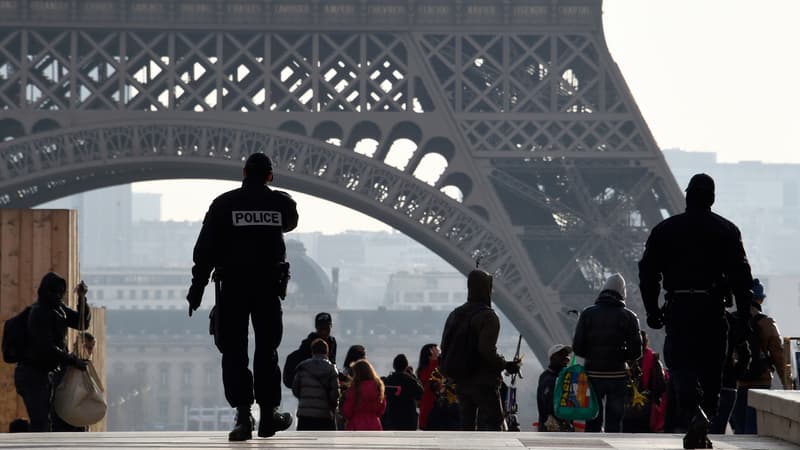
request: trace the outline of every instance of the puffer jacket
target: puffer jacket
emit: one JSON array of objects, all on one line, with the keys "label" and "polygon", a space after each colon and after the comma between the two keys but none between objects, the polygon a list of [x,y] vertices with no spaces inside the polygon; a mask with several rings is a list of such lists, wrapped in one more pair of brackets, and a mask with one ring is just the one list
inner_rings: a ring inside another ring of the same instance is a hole
[{"label": "puffer jacket", "polygon": [[[765,316],[757,322],[757,328],[752,331],[760,334],[761,349],[751,349],[754,358],[764,355],[770,359],[770,366],[763,372],[759,378],[752,380],[738,380],[737,387],[742,388],[769,387],[772,383],[773,371],[778,370],[782,370],[785,364],[784,359],[784,351],[779,330],[773,318]],[[753,305],[751,308],[751,316],[755,316],[762,313],[760,305]]]},{"label": "puffer jacket", "polygon": [[574,335],[573,348],[575,355],[585,358],[585,365],[587,372],[590,376],[612,377],[622,377],[626,375],[626,361],[638,360],[642,354],[642,343],[638,318],[635,313],[626,307],[624,302],[618,294],[612,291],[603,291],[593,305],[584,309],[581,315]]},{"label": "puffer jacket", "polygon": [[379,399],[376,382],[372,380],[365,380],[356,387],[351,387],[348,391],[342,410],[343,416],[347,419],[346,429],[350,431],[382,431],[382,425],[380,419],[386,411],[386,398]]},{"label": "puffer jacket", "polygon": [[292,392],[299,400],[297,412],[297,417],[306,417],[332,419],[339,399],[338,378],[338,372],[335,366],[323,355],[316,355],[300,363],[297,367],[292,387]]}]

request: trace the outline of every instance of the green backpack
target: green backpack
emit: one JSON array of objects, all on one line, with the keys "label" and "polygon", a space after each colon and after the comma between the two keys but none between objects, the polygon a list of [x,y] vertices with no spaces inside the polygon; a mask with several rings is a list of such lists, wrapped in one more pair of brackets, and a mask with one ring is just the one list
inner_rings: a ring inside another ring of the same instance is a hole
[{"label": "green backpack", "polygon": [[577,363],[574,355],[571,364],[561,370],[555,384],[554,393],[554,415],[558,418],[566,420],[590,420],[595,418],[599,411],[598,401],[590,383],[584,366]]}]

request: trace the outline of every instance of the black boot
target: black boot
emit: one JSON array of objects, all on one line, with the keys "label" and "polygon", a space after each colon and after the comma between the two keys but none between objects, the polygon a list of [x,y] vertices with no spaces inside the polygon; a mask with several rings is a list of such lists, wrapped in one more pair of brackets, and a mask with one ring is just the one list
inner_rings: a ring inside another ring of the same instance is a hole
[{"label": "black boot", "polygon": [[259,422],[258,435],[260,437],[270,437],[274,436],[276,432],[286,430],[292,425],[293,419],[290,413],[280,413],[278,410],[278,406],[272,409],[268,408],[262,408],[261,418]]},{"label": "black boot", "polygon": [[713,446],[708,436],[709,421],[704,412],[701,408],[698,408],[697,412],[691,420],[686,434],[683,439],[683,445],[684,449],[711,449]]},{"label": "black boot", "polygon": [[244,441],[252,439],[252,432],[255,426],[255,422],[250,412],[250,406],[237,408],[237,413],[235,425],[233,429],[229,434],[229,441]]}]

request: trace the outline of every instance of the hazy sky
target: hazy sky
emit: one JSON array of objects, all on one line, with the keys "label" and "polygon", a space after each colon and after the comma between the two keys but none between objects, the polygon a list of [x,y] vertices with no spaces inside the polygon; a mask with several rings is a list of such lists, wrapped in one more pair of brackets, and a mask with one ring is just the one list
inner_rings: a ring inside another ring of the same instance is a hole
[{"label": "hazy sky", "polygon": [[[800,70],[800,38],[796,29],[800,16],[800,0],[604,0],[604,20],[607,43],[660,147],[717,152],[720,161],[757,160],[800,163],[800,146],[797,134],[800,130],[800,90],[793,85]],[[200,220],[213,197],[239,183],[199,181],[160,181],[134,184],[134,191],[163,193],[162,218],[176,220]],[[328,202],[294,192],[302,218],[299,231],[320,231],[331,233],[352,229],[390,229],[371,218]]]}]

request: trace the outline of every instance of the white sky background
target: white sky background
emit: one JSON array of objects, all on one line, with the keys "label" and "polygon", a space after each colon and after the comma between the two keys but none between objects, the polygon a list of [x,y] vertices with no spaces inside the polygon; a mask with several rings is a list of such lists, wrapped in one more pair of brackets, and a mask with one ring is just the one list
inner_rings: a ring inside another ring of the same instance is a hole
[{"label": "white sky background", "polygon": [[[660,148],[716,152],[720,161],[756,160],[800,163],[800,92],[796,79],[800,74],[800,0],[604,0],[604,21],[607,44]],[[201,220],[211,200],[217,195],[240,184],[230,182],[199,180],[136,182],[132,188],[138,192],[157,192],[162,194],[162,220]],[[299,232],[321,231],[328,234],[351,230],[389,230],[387,226],[369,217],[335,204],[298,193],[292,193],[299,206],[301,217]]]}]

